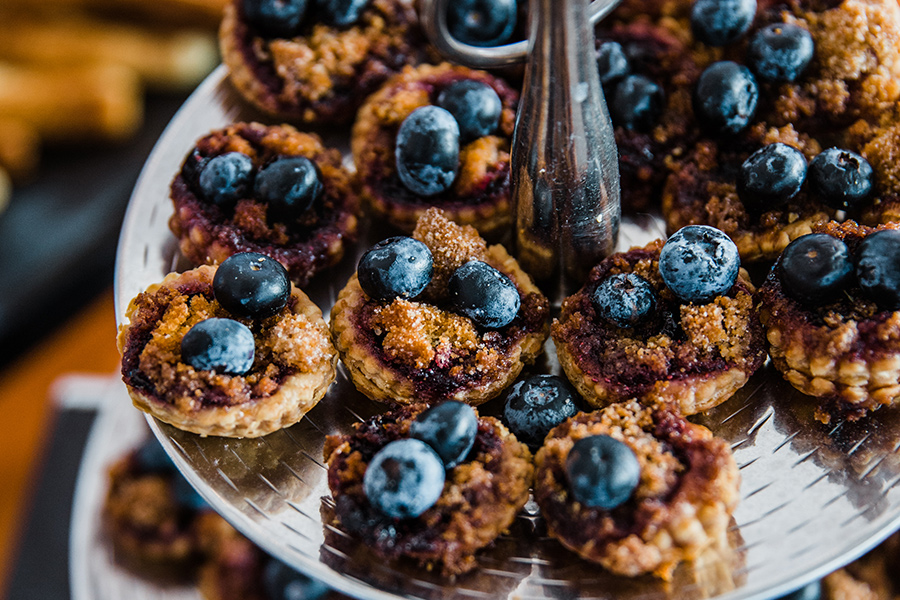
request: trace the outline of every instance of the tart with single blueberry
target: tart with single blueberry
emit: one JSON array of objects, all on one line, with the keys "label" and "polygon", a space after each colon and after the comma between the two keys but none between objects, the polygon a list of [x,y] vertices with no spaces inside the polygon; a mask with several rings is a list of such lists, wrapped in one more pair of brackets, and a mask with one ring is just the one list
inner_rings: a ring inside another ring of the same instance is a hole
[{"label": "tart with single blueberry", "polygon": [[358,270],[340,293],[331,313],[332,337],[355,386],[372,399],[388,403],[407,404],[454,399],[477,405],[497,396],[540,352],[548,334],[549,302],[501,245],[488,246],[472,226],[460,226],[447,219],[440,211],[431,208],[419,221],[411,237],[394,237],[374,245],[360,260]]},{"label": "tart with single blueberry", "polygon": [[615,573],[630,576],[651,573],[668,580],[678,562],[692,559],[711,545],[724,540],[731,515],[738,502],[740,475],[728,444],[700,425],[695,425],[666,408],[651,408],[629,400],[592,413],[580,413],[552,430],[535,457],[536,466],[534,496],[547,523],[549,533],[569,549]]},{"label": "tart with single blueberry", "polygon": [[181,169],[172,182],[170,191],[175,210],[168,225],[178,239],[181,252],[195,264],[216,264],[237,252],[259,252],[273,257],[285,266],[294,282],[302,287],[319,271],[338,262],[343,255],[345,242],[354,239],[357,227],[358,198],[352,178],[343,166],[341,152],[324,147],[317,136],[300,132],[288,125],[268,126],[257,123],[237,123],[202,137],[185,160]]},{"label": "tart with single blueberry", "polygon": [[289,121],[313,124],[337,124],[351,121],[363,99],[406,65],[422,61],[424,45],[415,11],[409,2],[398,0],[311,1],[307,0],[233,0],[226,5],[219,33],[220,47],[232,83],[249,103],[271,116]]},{"label": "tart with single blueberry", "polygon": [[204,266],[182,273],[173,273],[131,300],[117,340],[122,357],[122,376],[136,407],[181,429],[204,435],[235,437],[258,437],[295,423],[320,400],[335,377],[337,358],[320,310],[289,279],[278,261],[257,253],[240,253],[229,258],[218,267]]},{"label": "tart with single blueberry", "polygon": [[883,405],[894,405],[900,394],[900,226],[892,224],[873,229],[848,221],[842,224],[829,223],[817,228],[814,233],[794,240],[775,263],[760,291],[760,315],[766,329],[770,356],[787,381],[800,391],[822,400],[816,417],[827,422],[832,415],[855,419]]},{"label": "tart with single blueberry", "polygon": [[704,411],[725,401],[763,364],[766,356],[764,339],[754,299],[755,289],[741,266],[735,245],[725,234],[708,226],[690,226],[679,231],[666,242],[659,241],[606,258],[592,270],[583,288],[565,300],[559,317],[553,324],[552,333],[560,363],[569,379],[590,404],[596,407],[633,398],[652,402],[665,401],[686,416]]},{"label": "tart with single blueberry", "polygon": [[392,559],[407,557],[430,569],[438,567],[445,576],[469,572],[476,564],[475,553],[490,544],[509,527],[528,499],[533,472],[530,451],[495,418],[478,416],[474,409],[460,402],[448,401],[426,410],[423,404],[403,407],[356,424],[351,434],[327,437],[324,454],[328,467],[328,484],[334,499],[336,525],[379,555]]},{"label": "tart with single blueberry", "polygon": [[361,186],[361,194],[375,213],[404,231],[411,232],[418,218],[430,207],[437,206],[458,224],[475,226],[484,236],[496,233],[511,224],[510,193],[510,149],[518,98],[517,93],[501,80],[487,73],[445,63],[437,66],[427,65],[406,69],[389,81],[362,106],[354,126],[351,144]]}]

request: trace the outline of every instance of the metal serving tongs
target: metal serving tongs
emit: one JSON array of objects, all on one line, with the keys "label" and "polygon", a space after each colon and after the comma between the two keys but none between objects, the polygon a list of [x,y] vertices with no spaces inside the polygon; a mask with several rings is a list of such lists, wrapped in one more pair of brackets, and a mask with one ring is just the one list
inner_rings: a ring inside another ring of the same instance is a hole
[{"label": "metal serving tongs", "polygon": [[470,46],[453,38],[447,27],[447,6],[450,0],[422,0],[422,25],[433,44],[450,60],[474,68],[499,68],[527,60],[522,96],[518,111],[511,158],[511,185],[516,211],[515,250],[521,265],[539,281],[556,283],[561,294],[581,283],[591,267],[615,249],[621,213],[618,162],[613,129],[596,67],[593,24],[607,16],[621,0],[529,0],[529,35],[526,41],[490,48]]}]

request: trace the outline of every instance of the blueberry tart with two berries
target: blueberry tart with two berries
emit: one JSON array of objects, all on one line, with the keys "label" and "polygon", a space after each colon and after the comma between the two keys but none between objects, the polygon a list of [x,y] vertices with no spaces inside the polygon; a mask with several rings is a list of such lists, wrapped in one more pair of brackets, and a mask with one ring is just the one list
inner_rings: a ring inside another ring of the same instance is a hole
[{"label": "blueberry tart with two berries", "polygon": [[328,468],[328,484],[334,499],[336,526],[357,538],[376,553],[390,559],[409,558],[428,568],[438,568],[447,576],[468,572],[475,566],[475,553],[490,544],[509,527],[528,499],[533,473],[531,452],[495,418],[478,416],[474,408],[460,402],[448,401],[428,409],[421,405],[403,407],[356,424],[351,434],[327,437],[324,452]]},{"label": "blueberry tart with two berries", "polygon": [[510,203],[510,149],[519,95],[503,81],[485,72],[445,63],[436,66],[426,65],[407,69],[390,80],[362,106],[354,125],[351,144],[361,186],[361,195],[375,213],[404,231],[411,232],[418,218],[430,207],[437,206],[458,224],[475,226],[483,236],[502,231],[512,223]]},{"label": "blueberry tart with two berries", "polygon": [[455,224],[436,209],[429,209],[419,221],[411,237],[394,237],[374,245],[361,259],[357,271],[339,295],[332,310],[330,323],[334,342],[355,386],[370,398],[387,403],[408,404],[452,399],[478,405],[498,395],[539,355],[548,334],[549,302],[501,245],[488,246],[472,227]]},{"label": "blueberry tart with two berries", "polygon": [[277,261],[256,253],[239,253],[226,260],[218,268],[205,265],[186,272],[169,274],[160,284],[154,284],[130,302],[118,336],[118,346],[122,356],[122,377],[136,407],[178,428],[203,435],[234,437],[258,437],[294,424],[322,398],[335,377],[337,358],[320,311],[299,288],[291,284],[283,267]]},{"label": "blueberry tart with two berries", "polygon": [[597,407],[634,398],[644,401],[669,403],[684,416],[702,412],[727,400],[765,362],[765,341],[755,305],[755,289],[741,265],[735,244],[722,232],[707,226],[688,226],[664,242],[659,241],[606,258],[592,270],[584,287],[564,301],[560,315],[551,328],[559,361],[570,381],[591,405]]},{"label": "blueberry tart with two berries", "polygon": [[770,356],[787,381],[804,394],[818,397],[821,401],[816,417],[826,422],[834,415],[855,419],[883,405],[894,405],[900,396],[900,244],[900,228],[892,224],[871,228],[848,221],[842,224],[832,222],[817,228],[814,233],[794,240],[779,257],[760,290],[761,305],[760,314],[766,329]]}]

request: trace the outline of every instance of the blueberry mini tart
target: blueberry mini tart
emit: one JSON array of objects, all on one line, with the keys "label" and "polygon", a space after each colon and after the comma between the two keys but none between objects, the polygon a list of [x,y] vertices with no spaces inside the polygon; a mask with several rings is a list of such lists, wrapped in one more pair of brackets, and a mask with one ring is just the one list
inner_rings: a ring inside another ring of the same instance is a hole
[{"label": "blueberry mini tart", "polygon": [[[276,293],[253,304],[254,316],[240,316],[222,306],[233,303],[233,298],[217,300],[226,293],[214,288],[216,267],[202,266],[184,273],[174,273],[131,300],[118,336],[118,345],[123,357],[121,374],[136,407],[181,429],[204,435],[235,437],[258,437],[295,423],[320,400],[335,377],[337,358],[320,311],[300,290],[288,282],[282,268],[285,294]],[[222,265],[251,256],[253,265],[273,260],[257,254],[237,254]]]},{"label": "blueberry mini tart", "polygon": [[659,241],[606,258],[592,270],[583,288],[565,300],[559,318],[553,323],[552,332],[559,361],[570,381],[592,406],[598,407],[632,398],[668,402],[685,416],[704,411],[728,399],[763,364],[766,354],[763,334],[754,305],[755,290],[746,272],[740,268],[736,250],[728,238],[713,228],[698,226],[683,229],[665,243]]},{"label": "blueberry mini tart", "polygon": [[461,225],[473,225],[484,235],[495,233],[511,224],[509,163],[511,142],[518,99],[517,93],[501,80],[487,73],[445,63],[437,66],[427,65],[407,69],[390,80],[362,106],[354,125],[351,145],[362,188],[361,194],[375,213],[404,231],[411,232],[418,218],[430,207],[436,206]]},{"label": "blueberry mini tart", "polygon": [[374,91],[387,79],[406,65],[421,62],[425,46],[419,29],[417,16],[411,4],[402,0],[355,0],[351,2],[314,2],[310,0],[234,0],[227,4],[219,34],[221,51],[232,83],[249,103],[273,117],[290,121],[314,124],[332,124],[350,122],[363,99]]},{"label": "blueberry mini tart", "polygon": [[[477,405],[497,396],[540,352],[548,334],[549,302],[501,245],[487,246],[474,228],[455,224],[434,208],[421,217],[411,238],[396,237],[377,244],[361,259],[358,271],[340,293],[331,314],[332,337],[355,386],[372,399],[388,403],[405,404],[453,399]],[[388,287],[384,280],[402,282]]]},{"label": "blueberry mini tart", "polygon": [[[328,483],[334,500],[336,525],[361,541],[376,553],[389,559],[409,558],[428,568],[439,568],[444,575],[455,575],[469,571],[476,566],[475,553],[490,544],[509,527],[528,499],[533,472],[530,451],[495,418],[481,417],[469,406],[450,401],[427,410],[421,405],[403,407],[354,425],[354,431],[348,435],[327,437],[324,451],[328,472]],[[432,416],[437,409],[453,415],[449,421],[446,415]],[[456,420],[464,422],[464,427],[456,427]],[[446,457],[451,455],[453,460],[444,464]]]},{"label": "blueberry mini tart", "polygon": [[827,422],[832,415],[855,419],[882,405],[894,405],[900,396],[900,301],[900,231],[895,224],[873,229],[848,221],[842,224],[829,223],[817,228],[813,234],[799,238],[788,246],[773,267],[760,291],[760,316],[765,327],[771,357],[775,366],[794,387],[805,394],[821,398],[817,418]]},{"label": "blueberry mini tart", "polygon": [[703,550],[724,539],[730,518],[739,500],[739,471],[726,441],[714,437],[708,429],[693,424],[668,409],[646,407],[630,400],[592,413],[580,413],[552,430],[535,457],[536,466],[534,495],[551,534],[567,548],[619,575],[634,576],[649,573],[669,580],[677,563],[697,557]]}]

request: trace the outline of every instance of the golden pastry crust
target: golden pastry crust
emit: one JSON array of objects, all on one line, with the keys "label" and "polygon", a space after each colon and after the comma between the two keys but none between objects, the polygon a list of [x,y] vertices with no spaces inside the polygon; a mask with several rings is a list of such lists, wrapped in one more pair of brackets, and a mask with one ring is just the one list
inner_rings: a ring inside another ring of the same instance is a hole
[{"label": "golden pastry crust", "polygon": [[250,327],[256,340],[256,358],[250,371],[244,375],[219,374],[214,371],[198,371],[180,360],[180,341],[193,324],[211,317],[233,317],[213,299],[212,288],[215,267],[203,266],[181,274],[173,273],[132,300],[126,312],[126,321],[120,328],[117,345],[123,356],[122,374],[135,407],[179,428],[202,435],[233,437],[258,437],[296,423],[323,397],[336,375],[337,355],[333,348],[320,310],[294,285],[288,304],[280,313],[259,321],[237,319]]},{"label": "golden pastry crust", "polygon": [[[728,445],[702,426],[694,425],[667,409],[652,409],[630,401],[612,405],[600,411],[578,414],[552,430],[536,455],[535,498],[547,523],[549,533],[569,549],[617,574],[632,576],[649,573],[668,580],[678,562],[692,559],[708,547],[724,540],[731,515],[739,499],[739,472]],[[626,503],[610,511],[585,506],[569,496],[565,461],[576,440],[600,434],[610,436],[628,445],[635,453],[641,468],[640,482],[632,496]]]},{"label": "golden pastry crust", "polygon": [[354,426],[354,433],[328,437],[323,452],[328,468],[328,484],[335,501],[335,516],[338,526],[361,540],[375,552],[388,558],[408,557],[429,569],[439,567],[444,575],[455,575],[469,571],[476,566],[475,553],[490,544],[509,527],[528,499],[533,476],[532,458],[527,446],[519,442],[498,420],[491,417],[479,417],[475,444],[464,462],[448,470],[442,494],[434,505],[417,518],[399,520],[382,515],[369,503],[363,490],[363,478],[367,467],[376,452],[392,441],[409,437],[409,425],[426,406],[417,405],[382,414]]},{"label": "golden pastry crust", "polygon": [[[787,381],[802,393],[820,398],[822,402],[816,415],[819,419],[828,423],[833,412],[853,420],[882,405],[894,405],[900,397],[900,311],[884,311],[862,296],[857,286],[853,286],[837,301],[814,308],[805,307],[785,294],[778,276],[779,262],[775,263],[760,291],[760,317],[765,329],[773,363]],[[817,233],[825,233],[845,241],[852,252],[859,242],[876,230],[848,221],[842,224],[832,222],[813,229]],[[899,229],[900,224],[888,224],[879,228]]]},{"label": "golden pastry crust", "polygon": [[[450,221],[434,208],[422,217],[413,236],[429,246],[435,261],[435,273],[431,284],[418,301],[395,300],[391,303],[377,303],[362,291],[355,273],[340,293],[332,310],[330,326],[334,343],[355,386],[370,398],[387,403],[410,404],[451,399],[478,405],[496,396],[514,381],[525,365],[532,363],[540,353],[548,334],[549,302],[501,245],[487,247],[472,227],[461,227]],[[480,331],[467,318],[442,310],[429,301],[443,297],[447,279],[457,267],[471,259],[483,260],[509,277],[517,286],[522,302],[519,314],[511,324],[499,330]]]},{"label": "golden pastry crust", "polygon": [[[681,304],[666,287],[659,274],[658,261],[663,242],[659,240],[643,248],[636,248],[609,257],[593,269],[584,287],[564,301],[559,318],[554,321],[551,330],[560,364],[571,382],[591,405],[598,408],[632,398],[651,403],[665,402],[685,416],[702,412],[723,402],[742,386],[765,361],[764,339],[754,304],[755,289],[743,268],[733,289],[703,305]],[[648,281],[658,294],[657,308],[653,317],[634,328],[619,328],[598,317],[591,301],[594,290],[605,278],[620,273],[635,273]]]},{"label": "golden pastry crust", "polygon": [[[435,66],[426,64],[415,68],[408,67],[390,80],[360,108],[353,130],[351,146],[361,185],[361,195],[375,213],[407,233],[412,231],[419,217],[430,207],[438,206],[456,223],[475,226],[482,235],[490,236],[510,226],[512,222],[509,182],[510,149],[519,95],[504,82],[488,73],[446,63]],[[436,104],[438,95],[444,87],[461,80],[475,80],[491,86],[500,97],[503,107],[497,134],[478,138],[461,147],[459,172],[453,186],[448,190],[432,197],[421,197],[406,189],[397,177],[394,154],[396,135],[403,120],[416,109],[429,104]]]}]

